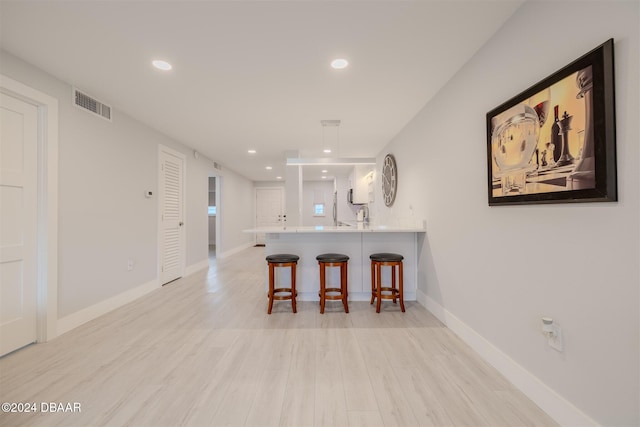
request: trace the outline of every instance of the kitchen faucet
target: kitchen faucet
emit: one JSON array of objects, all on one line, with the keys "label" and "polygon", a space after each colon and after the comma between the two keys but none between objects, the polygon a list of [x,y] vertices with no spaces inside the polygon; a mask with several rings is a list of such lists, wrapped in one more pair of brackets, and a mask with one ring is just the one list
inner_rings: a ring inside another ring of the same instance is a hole
[{"label": "kitchen faucet", "polygon": [[369,221],[369,209],[367,205],[363,205],[359,208],[359,212],[363,212],[362,213],[363,222],[368,223]]}]

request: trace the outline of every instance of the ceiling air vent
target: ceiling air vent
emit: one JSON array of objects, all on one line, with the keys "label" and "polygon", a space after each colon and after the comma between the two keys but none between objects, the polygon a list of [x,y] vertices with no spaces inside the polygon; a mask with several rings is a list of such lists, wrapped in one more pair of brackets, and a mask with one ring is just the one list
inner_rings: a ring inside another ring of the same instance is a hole
[{"label": "ceiling air vent", "polygon": [[111,107],[82,92],[75,88],[73,88],[73,101],[76,106],[97,115],[106,120],[112,121]]}]

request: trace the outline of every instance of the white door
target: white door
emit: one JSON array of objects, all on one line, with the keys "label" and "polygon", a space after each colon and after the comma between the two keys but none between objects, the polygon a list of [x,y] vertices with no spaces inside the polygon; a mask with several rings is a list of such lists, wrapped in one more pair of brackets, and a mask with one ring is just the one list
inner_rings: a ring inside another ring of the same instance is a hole
[{"label": "white door", "polygon": [[[284,213],[284,203],[283,190],[280,186],[276,188],[256,188],[256,226],[260,227],[279,226],[286,225],[286,216]],[[265,233],[256,233],[256,244],[265,244]]]},{"label": "white door", "polygon": [[37,292],[37,163],[37,107],[5,94],[0,94],[0,356],[36,341]]},{"label": "white door", "polygon": [[160,184],[159,189],[160,219],[160,274],[161,284],[165,284],[182,276],[184,272],[185,258],[185,237],[183,197],[184,191],[184,167],[185,159],[183,155],[163,147],[160,152]]}]

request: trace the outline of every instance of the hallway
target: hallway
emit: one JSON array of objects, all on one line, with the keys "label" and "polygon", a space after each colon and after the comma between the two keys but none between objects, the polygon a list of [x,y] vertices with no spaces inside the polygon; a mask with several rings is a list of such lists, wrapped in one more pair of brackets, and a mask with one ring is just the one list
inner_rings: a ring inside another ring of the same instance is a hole
[{"label": "hallway", "polygon": [[81,413],[58,413],[2,414],[3,426],[223,426],[467,426],[480,427],[557,426],[553,421],[416,302],[407,302],[404,315],[390,302],[379,316],[367,302],[352,302],[349,315],[342,312],[338,302],[320,315],[316,302],[299,302],[297,315],[291,313],[289,302],[276,303],[272,316],[266,315],[267,301],[264,290],[264,248],[250,248],[225,259],[211,258],[211,268],[171,283],[145,297],[75,329],[48,343],[33,345],[0,359],[0,401],[5,402],[79,402]]}]

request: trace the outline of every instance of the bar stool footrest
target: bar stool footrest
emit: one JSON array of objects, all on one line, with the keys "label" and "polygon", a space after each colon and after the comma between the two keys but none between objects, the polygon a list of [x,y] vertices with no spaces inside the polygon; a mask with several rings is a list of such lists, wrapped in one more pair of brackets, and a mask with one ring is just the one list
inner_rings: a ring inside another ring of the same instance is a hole
[{"label": "bar stool footrest", "polygon": [[[277,288],[275,289],[274,290],[274,294],[273,299],[276,300],[291,300],[293,297],[292,289],[290,288]],[[274,295],[278,293],[289,293],[289,295]]]},{"label": "bar stool footrest", "polygon": [[[343,299],[342,290],[339,288],[326,288],[325,290],[325,299],[328,300],[341,300]],[[326,295],[326,293],[330,293],[329,292],[333,293],[337,293],[339,295]]]},{"label": "bar stool footrest", "polygon": [[389,292],[386,294],[381,294],[380,298],[385,299],[391,299],[396,300],[399,296],[399,291],[397,288],[387,287],[381,287],[381,292]]}]

